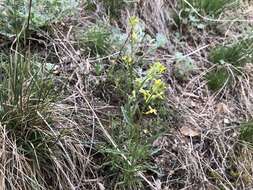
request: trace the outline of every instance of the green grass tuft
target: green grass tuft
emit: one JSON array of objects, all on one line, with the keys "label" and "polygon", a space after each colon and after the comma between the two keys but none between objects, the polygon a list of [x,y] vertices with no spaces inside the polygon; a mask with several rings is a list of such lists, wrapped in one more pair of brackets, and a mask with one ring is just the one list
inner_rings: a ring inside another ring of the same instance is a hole
[{"label": "green grass tuft", "polygon": [[[218,90],[225,85],[231,85],[232,83],[232,79],[233,77],[231,72],[233,72],[233,75],[239,75],[242,68],[243,67],[248,63],[253,63],[253,48],[252,50],[253,41],[252,37],[250,37],[229,45],[221,46],[215,47],[217,48],[212,49],[209,55],[209,61],[213,63],[218,65],[216,69],[212,71],[207,74],[206,78],[208,82],[208,85],[211,90]],[[227,66],[229,66],[230,70],[228,70]]]},{"label": "green grass tuft", "polygon": [[223,86],[231,83],[230,74],[226,69],[226,68],[221,67],[223,68],[218,68],[214,71],[211,72],[207,74],[206,78],[208,82],[208,86],[211,90],[216,91],[222,88]]},{"label": "green grass tuft", "polygon": [[85,48],[90,52],[92,56],[100,56],[107,55],[110,53],[111,43],[111,33],[109,29],[104,26],[96,25],[91,27],[83,34],[77,34],[79,35],[78,39],[80,40],[79,42],[81,46]]},{"label": "green grass tuft", "polygon": [[253,146],[253,122],[251,121],[241,124],[241,127],[239,139],[246,142],[252,144]]}]

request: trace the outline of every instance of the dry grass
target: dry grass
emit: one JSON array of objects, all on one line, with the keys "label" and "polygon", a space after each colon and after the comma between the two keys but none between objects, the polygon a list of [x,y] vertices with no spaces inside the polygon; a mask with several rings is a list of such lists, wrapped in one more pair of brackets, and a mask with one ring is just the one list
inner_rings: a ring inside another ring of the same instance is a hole
[{"label": "dry grass", "polygon": [[[217,19],[228,20],[232,22],[221,23],[226,30],[218,34],[212,29],[199,30],[190,26],[182,31],[179,27],[175,30],[172,12],[176,13],[176,2],[164,0],[154,1],[148,0],[133,4],[133,9],[127,8],[121,10],[122,17],[117,20],[113,19],[110,22],[101,2],[93,1],[98,4],[94,13],[81,12],[79,18],[72,18],[63,25],[52,26],[53,35],[43,33],[44,43],[56,56],[58,62],[56,72],[59,79],[59,86],[64,89],[62,99],[52,106],[53,126],[40,116],[51,135],[58,139],[55,143],[54,149],[49,149],[50,159],[49,168],[34,169],[32,162],[37,161],[28,159],[18,151],[16,140],[9,137],[5,126],[0,125],[0,190],[33,189],[94,189],[101,190],[114,188],[106,186],[108,178],[101,166],[105,156],[98,151],[100,145],[106,143],[111,144],[115,149],[119,149],[110,133],[111,127],[110,118],[114,115],[120,115],[119,107],[105,102],[99,97],[95,97],[94,81],[103,80],[94,75],[93,63],[103,60],[109,60],[119,54],[118,52],[97,59],[82,52],[75,36],[75,29],[84,28],[93,24],[95,18],[127,31],[127,19],[133,14],[138,15],[146,25],[146,32],[154,37],[157,32],[166,34],[169,40],[167,47],[159,49],[155,55],[145,59],[150,60],[158,59],[168,67],[168,72],[165,76],[168,82],[167,103],[178,113],[172,124],[166,129],[166,133],[157,138],[153,143],[152,147],[160,150],[150,158],[158,168],[159,174],[150,174],[143,172],[139,172],[135,175],[141,179],[146,189],[159,190],[196,189],[222,189],[245,190],[253,188],[253,148],[239,141],[240,122],[252,120],[253,114],[253,67],[251,63],[245,65],[240,76],[235,76],[237,82],[231,88],[224,88],[214,93],[208,89],[205,75],[215,67],[208,61],[208,53],[211,48],[226,41],[239,38],[241,29],[236,26],[234,20],[226,17]],[[179,51],[186,57],[190,57],[195,63],[197,67],[183,80],[178,80],[175,76],[173,64],[177,61],[175,55]],[[198,136],[185,136],[180,130],[183,126],[198,132]],[[252,16],[243,15],[241,19],[245,21]],[[122,152],[122,159],[129,161]]]}]

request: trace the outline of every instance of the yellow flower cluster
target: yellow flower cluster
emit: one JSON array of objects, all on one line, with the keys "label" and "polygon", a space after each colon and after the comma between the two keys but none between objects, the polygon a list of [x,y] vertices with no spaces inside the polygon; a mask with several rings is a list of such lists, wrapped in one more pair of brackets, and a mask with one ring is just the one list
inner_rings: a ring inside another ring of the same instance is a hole
[{"label": "yellow flower cluster", "polygon": [[122,59],[124,62],[125,63],[129,65],[133,64],[134,62],[133,58],[131,56],[127,55],[126,55],[122,57]]},{"label": "yellow flower cluster", "polygon": [[134,27],[139,24],[139,18],[135,16],[131,16],[133,17],[130,17],[129,21],[129,25],[132,27]]},{"label": "yellow flower cluster", "polygon": [[145,112],[146,115],[150,114],[154,114],[157,115],[157,110],[153,108],[150,106],[149,107],[149,111]]},{"label": "yellow flower cluster", "polygon": [[158,79],[154,81],[152,88],[152,92],[154,93],[153,98],[155,99],[159,98],[157,99],[164,99],[164,93],[166,88],[166,84],[160,79]]},{"label": "yellow flower cluster", "polygon": [[151,94],[150,90],[146,90],[142,88],[142,89],[139,90],[139,91],[143,96],[145,101],[148,102],[150,99],[152,95]]},{"label": "yellow flower cluster", "polygon": [[161,79],[158,79],[154,80],[153,84],[150,89],[147,90],[142,88],[138,91],[143,95],[143,97],[146,103],[148,103],[148,102],[156,99],[160,99],[160,100],[164,99],[164,93],[166,89],[166,85]]},{"label": "yellow flower cluster", "polygon": [[158,75],[164,74],[163,73],[166,71],[166,67],[162,64],[159,62],[155,62],[148,71],[148,73],[149,77],[153,78],[154,77]]},{"label": "yellow flower cluster", "polygon": [[161,62],[157,62],[153,64],[147,72],[147,76],[143,78],[139,78],[135,80],[135,84],[139,89],[139,93],[142,94],[143,98],[145,101],[145,103],[149,105],[149,111],[145,112],[145,114],[157,114],[157,110],[153,108],[152,108],[150,104],[156,100],[163,100],[164,98],[166,88],[166,84],[160,79],[160,75],[164,73],[166,69],[167,68],[160,63]]},{"label": "yellow flower cluster", "polygon": [[137,27],[139,23],[139,18],[135,16],[131,16],[133,17],[130,17],[129,22],[130,27],[131,25],[131,33],[130,37],[132,42],[135,43],[139,40],[138,39]]}]

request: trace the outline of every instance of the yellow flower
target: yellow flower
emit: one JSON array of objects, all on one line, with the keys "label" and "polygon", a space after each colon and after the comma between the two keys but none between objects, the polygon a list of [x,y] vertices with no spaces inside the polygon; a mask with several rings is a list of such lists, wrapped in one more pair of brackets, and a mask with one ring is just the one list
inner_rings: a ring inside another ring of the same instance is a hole
[{"label": "yellow flower", "polygon": [[122,57],[122,60],[126,63],[130,65],[134,63],[132,62],[134,62],[132,57],[127,55],[126,55]]},{"label": "yellow flower", "polygon": [[159,62],[154,63],[157,65],[158,70],[160,74],[164,73],[166,71],[166,67]]},{"label": "yellow flower", "polygon": [[157,73],[161,74],[165,72],[166,71],[166,67],[158,61],[159,62],[155,62],[154,65],[154,69]]},{"label": "yellow flower", "polygon": [[131,38],[132,42],[136,43],[138,39],[138,36],[136,32],[134,31],[132,31],[131,36]]},{"label": "yellow flower", "polygon": [[135,27],[139,22],[139,18],[135,16],[132,16],[131,18],[130,16],[129,23],[131,27]]},{"label": "yellow flower", "polygon": [[158,99],[156,98],[163,100],[164,98],[164,92],[159,92],[161,93],[158,93],[154,95],[153,94],[153,99]]},{"label": "yellow flower", "polygon": [[151,77],[152,77],[162,74],[166,71],[166,67],[162,64],[159,62],[155,62],[150,68],[148,71],[148,75]]},{"label": "yellow flower", "polygon": [[158,79],[154,81],[154,86],[158,87],[158,88],[163,86],[164,85],[164,81],[163,83],[161,79]]},{"label": "yellow flower", "polygon": [[156,79],[154,82],[155,89],[157,89],[159,91],[164,91],[166,89],[166,85],[165,82],[164,82],[160,79]]},{"label": "yellow flower", "polygon": [[148,111],[144,113],[148,115],[149,114],[153,114],[157,115],[157,110],[153,108],[150,106],[149,107],[149,111]]},{"label": "yellow flower", "polygon": [[152,87],[152,91],[155,93],[164,92],[166,88],[166,86],[165,82],[164,82],[160,79],[156,79],[156,81],[155,79]]},{"label": "yellow flower", "polygon": [[149,90],[141,89],[139,91],[143,96],[145,101],[150,100],[148,99],[152,96],[151,95]]}]

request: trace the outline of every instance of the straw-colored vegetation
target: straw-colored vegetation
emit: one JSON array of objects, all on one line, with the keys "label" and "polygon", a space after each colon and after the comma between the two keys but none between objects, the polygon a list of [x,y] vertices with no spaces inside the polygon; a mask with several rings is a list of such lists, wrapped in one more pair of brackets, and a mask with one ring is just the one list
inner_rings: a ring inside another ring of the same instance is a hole
[{"label": "straw-colored vegetation", "polygon": [[221,189],[247,190],[253,188],[253,59],[252,6],[248,3],[235,0],[230,1],[214,0],[182,0],[178,1],[160,0],[131,1],[119,0],[3,0],[0,4],[0,170],[0,190],[86,190],[103,190],[107,189],[118,190]]}]

